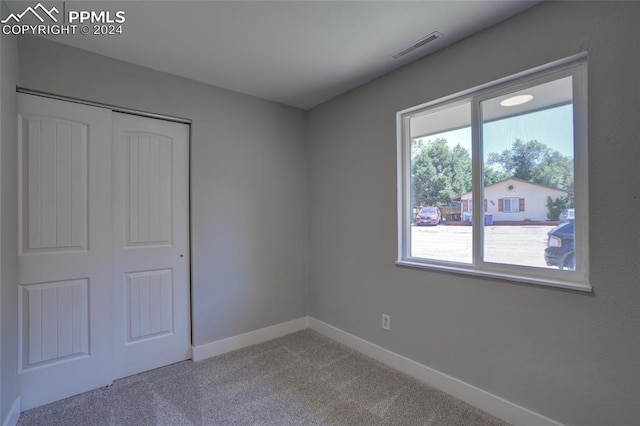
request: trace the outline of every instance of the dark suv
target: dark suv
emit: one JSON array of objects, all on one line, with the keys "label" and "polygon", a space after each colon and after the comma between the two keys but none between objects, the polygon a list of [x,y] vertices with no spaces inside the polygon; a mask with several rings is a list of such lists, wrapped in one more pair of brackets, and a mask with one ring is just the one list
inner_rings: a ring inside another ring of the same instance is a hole
[{"label": "dark suv", "polygon": [[545,249],[544,256],[547,266],[556,266],[562,270],[575,270],[575,220],[569,220],[566,222],[562,223],[551,230],[547,233],[548,237],[548,247]]}]

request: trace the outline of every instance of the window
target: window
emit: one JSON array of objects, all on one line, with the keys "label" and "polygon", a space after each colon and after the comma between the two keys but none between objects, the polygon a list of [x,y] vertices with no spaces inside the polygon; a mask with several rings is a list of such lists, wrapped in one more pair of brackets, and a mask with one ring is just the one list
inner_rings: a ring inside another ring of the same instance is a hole
[{"label": "window", "polygon": [[[587,102],[586,54],[570,58],[412,108],[398,113],[398,264],[590,291],[588,280]],[[440,217],[427,221],[420,215],[425,209],[439,207]],[[570,219],[566,211],[576,212]]]},{"label": "window", "polygon": [[520,204],[522,203],[523,207],[522,210],[524,210],[524,199],[519,198],[515,198],[505,198],[500,200],[502,203],[502,209],[499,208],[499,211],[509,212],[512,213],[516,213],[520,212]]}]

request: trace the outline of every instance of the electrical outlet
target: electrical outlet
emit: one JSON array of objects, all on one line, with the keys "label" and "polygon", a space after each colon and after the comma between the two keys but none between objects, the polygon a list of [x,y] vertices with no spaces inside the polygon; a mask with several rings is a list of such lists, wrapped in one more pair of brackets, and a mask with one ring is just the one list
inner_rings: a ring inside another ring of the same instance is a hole
[{"label": "electrical outlet", "polygon": [[388,315],[383,313],[382,316],[382,328],[388,331],[390,331],[390,320],[391,322],[390,315]]}]

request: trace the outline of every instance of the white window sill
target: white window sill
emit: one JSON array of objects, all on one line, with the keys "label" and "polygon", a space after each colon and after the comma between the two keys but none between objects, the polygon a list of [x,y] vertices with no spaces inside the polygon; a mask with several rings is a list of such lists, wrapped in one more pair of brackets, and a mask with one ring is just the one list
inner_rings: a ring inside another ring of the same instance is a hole
[{"label": "white window sill", "polygon": [[405,260],[399,260],[395,262],[397,266],[431,270],[459,274],[489,278],[493,278],[510,281],[524,283],[574,290],[584,292],[592,292],[593,288],[588,284],[579,282],[542,277],[535,277],[524,275],[483,270],[478,269],[470,265],[462,265],[429,264]]}]

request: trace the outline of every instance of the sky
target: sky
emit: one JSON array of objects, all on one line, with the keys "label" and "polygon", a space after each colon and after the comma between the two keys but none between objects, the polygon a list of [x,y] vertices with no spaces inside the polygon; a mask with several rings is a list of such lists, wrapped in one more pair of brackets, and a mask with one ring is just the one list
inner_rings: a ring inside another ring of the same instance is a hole
[{"label": "sky", "polygon": [[[499,153],[510,148],[514,141],[518,138],[526,142],[533,140],[543,143],[564,155],[573,158],[573,119],[572,105],[562,106],[483,124],[484,155],[486,159],[490,153],[495,152]],[[459,144],[471,153],[471,131],[469,127],[430,136],[424,140],[434,140],[438,138],[445,138],[451,148]]]}]

